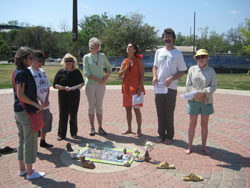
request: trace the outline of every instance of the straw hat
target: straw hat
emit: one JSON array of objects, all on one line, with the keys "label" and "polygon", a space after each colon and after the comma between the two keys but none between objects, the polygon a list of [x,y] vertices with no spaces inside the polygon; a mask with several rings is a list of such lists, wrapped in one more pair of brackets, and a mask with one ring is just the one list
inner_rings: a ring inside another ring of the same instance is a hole
[{"label": "straw hat", "polygon": [[208,50],[202,49],[198,49],[200,50],[196,51],[196,54],[192,57],[195,58],[196,58],[196,56],[206,55],[209,56],[208,52],[206,51]]}]

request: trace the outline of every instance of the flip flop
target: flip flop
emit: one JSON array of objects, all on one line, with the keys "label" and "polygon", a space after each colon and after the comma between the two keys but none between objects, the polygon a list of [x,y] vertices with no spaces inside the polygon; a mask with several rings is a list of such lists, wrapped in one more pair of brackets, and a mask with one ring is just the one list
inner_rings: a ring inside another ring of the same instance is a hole
[{"label": "flip flop", "polygon": [[196,176],[196,175],[192,173],[187,176],[183,176],[182,179],[184,181],[192,181],[196,182],[199,181],[203,181],[203,177],[201,176]]},{"label": "flip flop", "polygon": [[166,162],[161,162],[157,167],[157,169],[175,169],[175,166],[174,165],[170,165]]}]

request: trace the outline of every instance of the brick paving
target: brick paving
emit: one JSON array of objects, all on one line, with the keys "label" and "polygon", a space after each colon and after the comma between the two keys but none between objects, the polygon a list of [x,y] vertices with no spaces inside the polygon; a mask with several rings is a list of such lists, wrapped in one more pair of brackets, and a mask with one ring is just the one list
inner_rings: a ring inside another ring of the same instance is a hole
[{"label": "brick paving", "polygon": [[[51,111],[54,115],[52,132],[47,135],[47,142],[54,144],[54,148],[46,149],[38,147],[39,153],[34,167],[39,171],[44,171],[48,174],[43,178],[29,181],[17,175],[19,170],[16,152],[12,154],[0,156],[0,187],[29,187],[47,187],[51,188],[58,187],[96,187],[100,188],[111,187],[132,188],[155,187],[159,188],[172,187],[182,188],[189,187],[206,187],[210,188],[217,187],[234,187],[241,188],[246,187],[250,188],[250,91],[240,91],[218,90],[214,96],[214,103],[215,113],[210,117],[209,126],[209,133],[207,145],[212,154],[209,156],[203,155],[200,151],[201,147],[200,126],[197,125],[194,143],[194,152],[190,155],[185,155],[184,152],[187,147],[187,134],[189,117],[186,113],[188,103],[179,96],[184,92],[184,88],[179,88],[175,113],[175,138],[173,145],[155,144],[153,151],[149,152],[152,159],[149,163],[144,162],[128,167],[118,167],[106,164],[96,164],[96,169],[92,170],[85,170],[75,164],[71,163],[69,157],[65,163],[64,158],[68,156],[65,150],[66,143],[70,142],[73,147],[79,147],[89,143],[95,143],[100,145],[136,148],[143,152],[143,144],[147,139],[153,142],[157,139],[157,118],[152,87],[147,87],[144,106],[142,110],[143,121],[142,125],[143,136],[136,139],[133,135],[125,136],[120,134],[127,129],[125,110],[122,106],[122,98],[120,87],[114,86],[108,86],[106,92],[104,102],[104,118],[103,122],[105,130],[109,133],[105,138],[98,135],[91,137],[88,135],[89,131],[89,124],[87,112],[87,102],[84,90],[81,91],[81,99],[78,117],[79,140],[72,140],[68,132],[67,139],[59,142],[56,139],[58,124],[58,110],[57,91],[52,90],[50,99],[51,103]],[[17,131],[13,116],[13,95],[10,90],[4,91],[0,91],[0,148],[7,146],[16,147],[18,142]],[[203,177],[205,181],[199,182],[182,182],[182,176],[187,175],[192,172]],[[160,161],[166,161],[171,164],[175,164],[176,169],[172,170],[164,170],[156,169],[156,164]],[[136,123],[134,113],[133,116],[133,130],[136,131]]]}]

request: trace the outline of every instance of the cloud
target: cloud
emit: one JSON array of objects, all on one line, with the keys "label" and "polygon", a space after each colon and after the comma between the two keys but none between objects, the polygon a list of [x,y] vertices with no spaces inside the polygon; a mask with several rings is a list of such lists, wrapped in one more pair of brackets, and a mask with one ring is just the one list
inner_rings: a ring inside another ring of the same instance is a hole
[{"label": "cloud", "polygon": [[91,8],[87,5],[83,5],[83,8],[85,9],[89,9]]},{"label": "cloud", "polygon": [[240,14],[240,11],[238,10],[234,10],[236,9],[229,11],[229,14],[234,14],[232,15],[239,14]]}]

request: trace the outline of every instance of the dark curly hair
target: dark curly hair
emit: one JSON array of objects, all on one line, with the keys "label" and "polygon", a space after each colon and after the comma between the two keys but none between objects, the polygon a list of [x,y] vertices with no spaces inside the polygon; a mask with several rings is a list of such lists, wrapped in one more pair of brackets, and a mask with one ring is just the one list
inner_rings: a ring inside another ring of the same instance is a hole
[{"label": "dark curly hair", "polygon": [[170,28],[166,28],[163,33],[162,36],[163,39],[164,37],[164,35],[171,35],[172,36],[174,41],[176,40],[176,36],[174,30],[173,30]]}]

